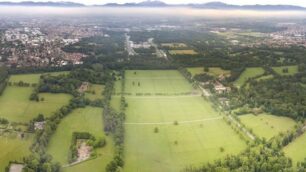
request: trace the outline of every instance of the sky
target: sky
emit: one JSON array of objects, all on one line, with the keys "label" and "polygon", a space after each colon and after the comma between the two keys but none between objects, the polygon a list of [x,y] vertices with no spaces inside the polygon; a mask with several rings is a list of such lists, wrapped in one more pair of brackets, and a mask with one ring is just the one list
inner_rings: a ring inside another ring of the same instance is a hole
[{"label": "sky", "polygon": [[[306,7],[306,0],[219,0],[226,3],[239,5],[252,4],[280,4],[293,5],[297,5]],[[41,1],[39,2],[48,1],[69,1],[81,3],[89,5],[96,4],[115,3],[137,2],[139,2],[144,1],[142,0],[32,0],[35,1]],[[202,3],[214,1],[219,1],[217,0],[164,0],[162,1],[171,4],[176,4],[181,3],[179,4],[190,3]],[[26,1],[24,0],[0,0],[0,2],[3,1],[8,1],[15,2]]]}]

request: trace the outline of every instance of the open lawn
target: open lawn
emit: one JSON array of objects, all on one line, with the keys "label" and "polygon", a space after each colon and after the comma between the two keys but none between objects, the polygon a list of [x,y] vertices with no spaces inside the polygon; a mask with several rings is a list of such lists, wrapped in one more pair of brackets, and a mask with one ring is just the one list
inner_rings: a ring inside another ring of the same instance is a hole
[{"label": "open lawn", "polygon": [[40,75],[42,74],[17,74],[19,75],[14,75],[10,76],[9,81],[9,82],[13,82],[12,83],[21,81],[32,84],[34,83],[38,84],[36,83],[39,83]]},{"label": "open lawn", "polygon": [[187,69],[192,75],[193,76],[197,75],[198,74],[206,73],[210,75],[218,77],[218,76],[223,75],[230,75],[230,71],[228,70],[224,70],[218,67],[213,67],[209,68],[209,71],[208,72],[204,72],[204,67],[190,67],[192,68],[187,68]]},{"label": "open lawn", "polygon": [[101,99],[103,98],[102,95],[104,88],[104,86],[102,85],[94,84],[90,84],[90,85],[89,89],[85,92],[85,97],[91,100]]},{"label": "open lawn", "polygon": [[[297,73],[298,73],[298,66],[283,66],[281,67],[274,67],[272,68],[277,74],[282,75],[293,75]],[[285,72],[286,69],[288,69],[288,72]]]},{"label": "open lawn", "polygon": [[0,116],[14,122],[28,122],[39,114],[43,114],[46,117],[50,116],[54,112],[63,106],[68,104],[72,96],[65,94],[55,94],[47,93],[39,94],[39,98],[44,98],[44,101],[37,102],[35,101],[30,101],[29,98],[33,90],[33,87],[23,87],[7,86],[2,96],[0,96]]},{"label": "open lawn", "polygon": [[152,94],[163,93],[161,94],[185,93],[193,91],[192,87],[188,82],[178,71],[172,70],[163,70],[165,71],[159,70],[161,71],[158,70],[154,71],[150,71],[146,72],[138,71],[126,71],[126,75],[125,90],[126,93],[130,93],[134,95],[138,93],[146,94],[147,93]]},{"label": "open lawn", "polygon": [[[10,82],[17,82],[21,81],[32,84],[35,83],[39,83],[39,81],[41,74],[17,74],[15,75],[11,75],[9,79]],[[48,74],[56,76],[57,75],[63,74],[67,74],[70,72],[68,71],[63,71],[59,72],[50,72],[46,74]]]},{"label": "open lawn", "polygon": [[23,139],[19,138],[20,137],[15,135],[17,134],[10,134],[10,136],[0,136],[0,151],[1,149],[0,158],[0,171],[5,171],[5,167],[8,165],[9,161],[17,160],[18,161],[22,162],[22,158],[30,154],[30,150],[29,148],[32,142],[32,136],[27,136],[27,137]]},{"label": "open lawn", "polygon": [[[126,111],[125,164],[124,171],[131,172],[170,171],[179,171],[189,165],[199,165],[205,162],[211,162],[216,159],[221,158],[229,154],[236,154],[246,148],[246,144],[239,137],[213,108],[211,103],[205,100],[200,96],[153,96],[125,96],[129,106]],[[156,92],[156,89],[166,92],[169,90],[173,93],[183,92],[193,90],[190,85],[182,76],[178,75],[177,71],[137,71],[137,75],[147,81],[149,85],[143,88],[141,92]],[[133,71],[126,71],[126,78],[127,82],[134,77]],[[127,92],[136,92],[137,87],[132,87],[126,84],[126,88]],[[154,85],[150,84],[156,82],[157,78],[168,78],[159,82],[163,83]],[[224,148],[223,152],[219,149]]]},{"label": "open lawn", "polygon": [[174,55],[197,55],[198,53],[196,51],[192,50],[169,50],[169,54]]},{"label": "open lawn", "polygon": [[264,74],[264,69],[260,67],[252,67],[250,68],[246,68],[245,70],[240,76],[234,83],[237,87],[241,87],[248,79],[253,78],[260,75]]},{"label": "open lawn", "polygon": [[274,78],[273,77],[273,75],[267,75],[260,77],[255,80],[259,81],[266,80]]},{"label": "open lawn", "polygon": [[[28,122],[39,114],[41,113],[47,117],[57,110],[63,106],[68,104],[72,96],[65,94],[55,94],[47,93],[39,94],[39,99],[43,98],[45,100],[37,102],[28,100],[34,89],[33,87],[27,87],[7,86],[3,93],[0,97],[0,117],[3,117],[11,121],[18,122]],[[34,83],[38,83],[39,81],[40,74],[27,74],[23,75],[11,75],[9,82],[17,82],[21,81],[33,84]],[[56,74],[55,72],[51,74]]]},{"label": "open lawn", "polygon": [[291,143],[284,148],[283,151],[284,151],[286,156],[290,157],[293,161],[293,163],[295,166],[297,162],[300,162],[304,160],[305,157],[306,159],[306,151],[305,147],[306,141],[306,133],[305,133],[299,137]]},{"label": "open lawn", "polygon": [[281,132],[285,132],[291,129],[293,129],[294,125],[296,124],[294,120],[291,119],[286,117],[282,117],[266,114],[261,114],[256,116],[251,114],[247,114],[249,115],[243,115],[239,117],[242,123],[246,125],[246,127],[252,129],[254,134],[261,138],[271,139],[273,137],[277,135]]},{"label": "open lawn", "polygon": [[51,138],[47,151],[49,153],[53,156],[55,161],[60,162],[62,165],[66,165],[68,162],[68,157],[69,149],[71,142],[73,132],[88,132],[93,135],[97,138],[102,137],[106,138],[107,143],[106,147],[101,148],[97,150],[98,156],[96,159],[87,161],[71,167],[65,167],[63,171],[74,171],[72,172],[81,171],[79,172],[87,171],[96,172],[103,171],[107,163],[112,159],[113,151],[113,145],[110,137],[105,136],[103,129],[102,110],[101,108],[87,107],[85,108],[77,109],[63,119],[59,125],[55,134]]}]

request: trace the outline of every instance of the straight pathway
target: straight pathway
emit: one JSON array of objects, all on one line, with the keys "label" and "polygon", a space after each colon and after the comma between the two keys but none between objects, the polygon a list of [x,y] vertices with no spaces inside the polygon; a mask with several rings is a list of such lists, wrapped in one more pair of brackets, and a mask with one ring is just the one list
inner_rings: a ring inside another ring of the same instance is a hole
[{"label": "straight pathway", "polygon": [[[175,120],[170,122],[138,122],[140,123],[136,122],[126,122],[125,125],[174,125]],[[195,120],[179,121],[176,122],[180,125],[181,124],[187,124],[201,122],[216,120],[219,120],[223,118],[222,116],[218,116],[220,117],[208,118],[201,119]]]}]

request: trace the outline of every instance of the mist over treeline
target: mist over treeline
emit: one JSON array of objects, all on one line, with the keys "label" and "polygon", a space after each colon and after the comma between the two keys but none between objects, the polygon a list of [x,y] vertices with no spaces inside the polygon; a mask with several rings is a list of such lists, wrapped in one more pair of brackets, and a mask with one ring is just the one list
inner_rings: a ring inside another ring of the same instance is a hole
[{"label": "mist over treeline", "polygon": [[204,9],[182,8],[139,8],[141,7],[136,8],[128,7],[130,8],[123,7],[119,8],[105,7],[80,7],[82,8],[75,7],[71,8],[57,7],[10,7],[2,6],[0,9],[0,14],[2,17],[9,16],[30,16],[34,15],[46,16],[50,15],[57,16],[95,16],[112,15],[117,16],[156,16],[187,17],[220,18],[251,18],[249,17],[258,18],[278,18],[306,18],[306,12],[300,11],[262,11],[240,10],[218,10]]}]

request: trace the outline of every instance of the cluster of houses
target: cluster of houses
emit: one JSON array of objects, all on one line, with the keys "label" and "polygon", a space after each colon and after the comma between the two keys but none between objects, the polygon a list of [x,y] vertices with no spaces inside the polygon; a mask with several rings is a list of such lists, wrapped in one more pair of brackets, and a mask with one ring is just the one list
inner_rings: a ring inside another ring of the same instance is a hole
[{"label": "cluster of houses", "polygon": [[52,37],[44,32],[38,27],[19,27],[17,28],[12,28],[5,31],[1,41],[4,46],[0,46],[0,60],[4,60],[5,65],[10,67],[13,66],[17,67],[36,66],[64,66],[69,64],[73,64],[77,65],[83,63],[83,60],[86,56],[80,53],[67,53],[62,50],[61,47],[71,44],[77,43],[80,40],[77,38],[67,38],[56,36]]}]

